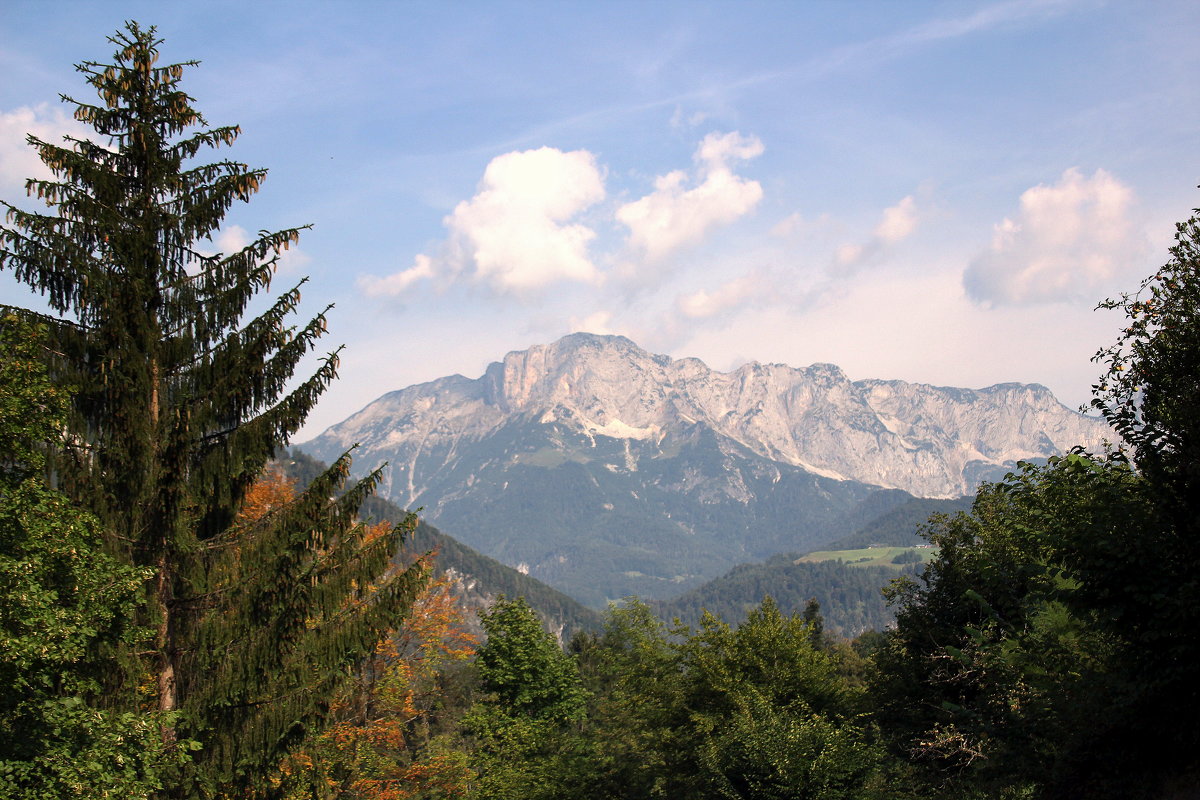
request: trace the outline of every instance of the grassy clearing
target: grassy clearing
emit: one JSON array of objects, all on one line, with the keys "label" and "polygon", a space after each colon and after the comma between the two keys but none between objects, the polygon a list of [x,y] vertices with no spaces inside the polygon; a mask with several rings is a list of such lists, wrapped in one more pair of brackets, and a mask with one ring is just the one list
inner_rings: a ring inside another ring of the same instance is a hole
[{"label": "grassy clearing", "polygon": [[[882,566],[899,570],[905,563],[895,563],[896,557],[908,553],[915,553],[924,563],[937,554],[937,549],[932,547],[912,547],[884,546],[845,550],[815,551],[797,559],[796,563],[806,562],[813,563],[828,561],[840,561],[849,566]],[[906,563],[917,563],[913,560]]]}]

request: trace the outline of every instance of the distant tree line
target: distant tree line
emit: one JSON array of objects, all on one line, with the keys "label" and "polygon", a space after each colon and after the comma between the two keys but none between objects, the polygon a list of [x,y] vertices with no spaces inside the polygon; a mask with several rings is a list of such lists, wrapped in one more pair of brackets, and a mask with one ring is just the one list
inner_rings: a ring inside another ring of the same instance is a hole
[{"label": "distant tree line", "polygon": [[801,611],[811,599],[818,601],[830,631],[844,637],[852,637],[869,630],[882,630],[894,623],[895,613],[881,591],[898,575],[896,569],[874,566],[851,566],[837,561],[801,562],[790,556],[779,556],[764,563],[739,565],[723,576],[669,601],[654,602],[650,605],[662,619],[676,619],[695,626],[707,611],[736,626],[768,595],[784,613]]}]

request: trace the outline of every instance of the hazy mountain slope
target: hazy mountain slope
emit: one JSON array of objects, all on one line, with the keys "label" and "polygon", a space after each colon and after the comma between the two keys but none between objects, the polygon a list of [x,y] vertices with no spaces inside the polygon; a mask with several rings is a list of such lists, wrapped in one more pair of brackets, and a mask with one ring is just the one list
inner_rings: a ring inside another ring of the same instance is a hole
[{"label": "hazy mountain slope", "polygon": [[863,548],[874,545],[897,546],[911,546],[925,543],[919,532],[921,526],[935,513],[951,515],[971,508],[973,498],[966,497],[951,500],[941,499],[915,498],[881,515],[850,535],[825,544],[821,548],[832,550]]},{"label": "hazy mountain slope", "polygon": [[[479,633],[478,614],[487,608],[500,595],[511,597],[523,596],[565,642],[575,631],[600,627],[600,615],[568,596],[535,579],[478,552],[422,521],[404,547],[410,555],[436,551],[436,569],[454,582],[457,595],[468,612],[468,625]],[[326,468],[324,464],[298,451],[283,457],[277,462],[286,474],[305,484]],[[367,498],[361,510],[364,518],[397,522],[403,519],[407,513],[389,501],[378,497]]]},{"label": "hazy mountain slope", "polygon": [[545,425],[518,418],[479,441],[461,440],[454,458],[444,458],[439,474],[432,476],[422,516],[470,546],[516,567],[596,608],[633,593],[648,598],[671,597],[743,561],[766,558],[778,552],[810,549],[847,533],[911,497],[907,493],[817,476],[800,468],[770,461],[698,424],[677,436],[668,450],[643,456],[639,443],[580,433],[560,423]]}]

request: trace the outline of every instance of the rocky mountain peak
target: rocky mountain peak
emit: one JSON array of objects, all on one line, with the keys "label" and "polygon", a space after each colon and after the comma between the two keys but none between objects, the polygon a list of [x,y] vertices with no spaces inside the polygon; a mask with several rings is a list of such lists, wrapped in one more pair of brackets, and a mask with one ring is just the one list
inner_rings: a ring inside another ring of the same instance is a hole
[{"label": "rocky mountain peak", "polygon": [[416,464],[422,449],[435,448],[446,442],[483,438],[517,418],[536,420],[538,424],[564,426],[585,436],[653,442],[664,451],[698,425],[762,457],[827,476],[907,491],[919,496],[948,497],[972,492],[980,478],[1004,473],[1018,460],[1051,456],[1077,445],[1096,448],[1111,433],[1103,422],[1065,408],[1043,385],[1005,383],[981,389],[942,387],[891,380],[850,380],[837,365],[818,363],[803,368],[750,362],[728,373],[714,371],[696,358],[673,359],[647,352],[626,337],[576,333],[548,344],[510,352],[475,381],[457,375],[388,394],[313,442],[330,451],[357,441],[363,443],[360,459]]},{"label": "rocky mountain peak", "polygon": [[1100,422],[1066,409],[1041,385],[1002,384],[982,389],[947,388],[894,380],[850,380],[837,366],[748,363],[728,372],[715,371],[696,358],[673,359],[647,352],[625,337],[574,334],[552,343],[510,353],[475,380],[456,375],[389,393],[300,448],[324,461],[333,460],[357,441],[353,470],[359,475],[387,461],[381,492],[464,542],[598,607],[624,596],[668,597],[742,562],[826,544],[917,496],[946,498],[971,493],[983,479],[997,479],[1021,460],[1050,456],[1078,444],[1095,448],[1110,431]]}]

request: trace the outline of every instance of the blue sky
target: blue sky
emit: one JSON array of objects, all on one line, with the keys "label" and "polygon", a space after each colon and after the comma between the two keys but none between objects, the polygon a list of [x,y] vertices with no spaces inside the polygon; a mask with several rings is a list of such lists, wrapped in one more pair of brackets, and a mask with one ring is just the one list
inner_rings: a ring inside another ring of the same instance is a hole
[{"label": "blue sky", "polygon": [[[1166,258],[1175,224],[1200,204],[1200,4],[1192,2],[741,2],[735,3],[83,2],[6,0],[0,17],[0,198],[21,200],[23,178],[39,169],[22,139],[27,130],[49,139],[71,128],[57,94],[88,95],[72,64],[111,56],[106,38],[127,18],[158,26],[164,60],[202,60],[184,82],[210,123],[243,126],[231,156],[271,172],[256,200],[235,210],[217,248],[236,247],[248,231],[312,223],[275,285],[311,275],[304,297],[309,313],[333,302],[328,343],[346,343],[340,379],[298,438],[308,438],[387,391],[455,372],[474,377],[506,353],[580,330],[624,334],[648,349],[730,370],[746,361],[838,364],[854,379],[873,377],[972,387],[1007,381],[1042,382],[1072,407],[1085,401],[1098,368],[1088,358],[1113,339],[1121,320],[1093,308],[1102,298],[1132,288]],[[26,290],[2,276],[0,302],[28,302]]]}]

